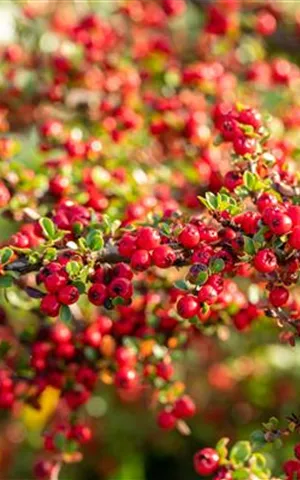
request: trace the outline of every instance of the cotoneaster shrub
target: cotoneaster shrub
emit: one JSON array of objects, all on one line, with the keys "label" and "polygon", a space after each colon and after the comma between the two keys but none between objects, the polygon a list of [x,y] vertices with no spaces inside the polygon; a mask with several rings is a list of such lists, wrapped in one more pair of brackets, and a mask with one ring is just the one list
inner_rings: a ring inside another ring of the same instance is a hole
[{"label": "cotoneaster shrub", "polygon": [[[300,71],[298,65],[278,54],[278,34],[288,31],[295,39],[299,33],[299,17],[272,2],[252,4],[229,0],[198,7],[180,0],[132,1],[118,3],[106,18],[89,11],[76,13],[71,4],[53,7],[26,3],[18,20],[18,40],[2,50],[0,202],[2,217],[10,222],[12,233],[2,244],[0,285],[2,293],[1,333],[0,406],[14,417],[26,408],[40,410],[45,396],[51,392],[57,400],[42,432],[43,450],[33,469],[37,479],[57,479],[62,465],[82,460],[81,447],[92,439],[93,429],[85,408],[101,384],[113,385],[123,399],[146,395],[159,427],[166,432],[175,429],[186,436],[190,431],[188,424],[198,408],[176,369],[184,351],[193,350],[194,343],[212,334],[216,342],[225,342],[233,329],[246,336],[253,323],[265,323],[278,329],[278,339],[293,348],[300,334],[299,270],[300,258],[300,193],[298,159]],[[247,440],[239,440],[228,449],[228,439],[223,437],[215,447],[207,446],[194,454],[194,469],[201,476],[220,480],[273,479],[264,455],[265,443],[277,443],[300,430],[298,412],[291,412],[284,426],[274,416]],[[300,453],[296,438],[295,459],[286,459],[283,469],[286,480],[300,479]],[[190,13],[203,20],[190,37],[184,21]],[[227,371],[211,373],[212,383],[222,384]]]}]

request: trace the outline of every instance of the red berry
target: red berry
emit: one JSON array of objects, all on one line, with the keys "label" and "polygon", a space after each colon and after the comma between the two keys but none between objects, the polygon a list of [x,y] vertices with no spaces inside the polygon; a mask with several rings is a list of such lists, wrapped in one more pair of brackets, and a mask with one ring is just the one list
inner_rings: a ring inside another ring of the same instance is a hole
[{"label": "red berry", "polygon": [[200,239],[200,235],[198,229],[195,225],[191,224],[189,224],[184,227],[178,238],[179,242],[186,248],[195,248],[199,243]]},{"label": "red berry", "polygon": [[109,285],[108,290],[109,296],[114,297],[121,297],[125,299],[130,299],[132,296],[133,292],[133,288],[131,282],[126,278],[115,278]]},{"label": "red berry", "polygon": [[118,247],[119,252],[121,256],[127,257],[131,257],[131,256],[136,249],[136,238],[133,236],[129,234],[125,234],[120,241]]},{"label": "red berry", "polygon": [[267,207],[271,207],[277,205],[278,202],[276,197],[273,195],[269,193],[264,193],[259,196],[259,197],[256,204],[258,209],[260,213],[263,213],[264,211]]},{"label": "red berry", "polygon": [[171,267],[174,263],[176,259],[176,254],[175,252],[170,246],[166,245],[162,245],[156,248],[155,248],[152,254],[152,258],[154,263],[157,267],[163,268],[167,268]]},{"label": "red berry", "polygon": [[196,411],[196,407],[194,402],[188,395],[184,395],[184,396],[178,399],[175,403],[173,410],[173,414],[178,418],[187,418],[192,417],[195,415]]},{"label": "red berry", "polygon": [[196,453],[194,456],[194,467],[196,471],[199,475],[207,476],[211,475],[216,472],[219,466],[219,462],[220,460],[217,451],[211,448],[204,448]]},{"label": "red berry", "polygon": [[56,292],[66,285],[68,280],[67,276],[68,275],[63,272],[54,272],[46,277],[44,281],[44,283],[45,287],[48,292],[52,293]]},{"label": "red berry", "polygon": [[256,270],[262,273],[269,273],[273,271],[277,268],[277,260],[275,255],[272,250],[268,249],[264,249],[257,252],[257,253],[254,258],[254,266]]},{"label": "red berry", "polygon": [[256,148],[256,141],[254,138],[250,137],[243,136],[239,136],[234,139],[233,146],[234,150],[237,155],[239,155],[243,156],[247,154],[251,154],[255,152]]},{"label": "red berry", "polygon": [[72,337],[72,333],[70,329],[65,325],[64,324],[59,322],[54,325],[51,329],[50,333],[50,337],[53,342],[58,344],[63,343],[69,343]]},{"label": "red berry", "polygon": [[276,307],[280,307],[284,305],[288,302],[289,296],[289,292],[286,288],[282,287],[274,287],[271,291],[269,297],[269,299],[272,305]]},{"label": "red berry", "polygon": [[137,373],[135,370],[127,368],[128,367],[121,367],[117,372],[115,378],[115,382],[116,386],[122,389],[128,390],[133,388],[137,386],[138,384],[138,378]]},{"label": "red berry", "polygon": [[228,172],[227,172],[224,178],[224,185],[229,191],[233,191],[235,188],[243,183],[243,179],[241,173],[236,171],[230,171]]},{"label": "red berry", "polygon": [[93,284],[88,291],[88,298],[91,303],[97,306],[103,305],[108,295],[107,294],[107,290],[105,286],[106,285],[100,284]]},{"label": "red berry", "polygon": [[156,366],[156,375],[166,381],[170,380],[174,373],[174,368],[172,364],[173,363],[168,363],[161,361],[163,362],[159,362]]},{"label": "red berry", "polygon": [[91,430],[88,426],[80,424],[76,424],[72,429],[71,436],[77,440],[80,444],[84,444],[89,442],[92,438],[92,434]]},{"label": "red berry", "polygon": [[210,285],[205,285],[199,290],[198,295],[198,301],[201,303],[206,303],[209,305],[210,305],[216,302],[218,297],[218,294],[216,290]]},{"label": "red berry", "polygon": [[238,117],[238,121],[243,124],[250,125],[256,130],[258,130],[262,125],[262,117],[260,113],[256,110],[251,108],[247,108],[249,109],[242,110],[239,115]]},{"label": "red berry", "polygon": [[196,315],[199,309],[199,304],[197,299],[198,298],[193,295],[186,295],[182,297],[178,300],[177,307],[177,311],[180,316],[187,319],[191,318]]},{"label": "red berry", "polygon": [[275,234],[280,236],[287,233],[291,230],[292,226],[292,222],[291,218],[287,215],[282,213],[275,213],[272,217],[271,222],[270,220],[269,226],[272,232]]},{"label": "red berry", "polygon": [[136,250],[133,254],[131,258],[130,264],[133,269],[137,271],[143,271],[147,269],[151,266],[151,257],[148,251],[146,250]]},{"label": "red berry", "polygon": [[269,36],[273,34],[276,30],[277,26],[277,22],[275,17],[270,13],[267,11],[260,11],[257,16],[256,27],[256,31],[260,34],[264,36]]},{"label": "red berry", "polygon": [[175,416],[170,412],[166,410],[162,410],[158,415],[157,418],[157,423],[159,427],[165,430],[172,430],[176,425],[177,420]]},{"label": "red berry", "polygon": [[78,290],[76,286],[70,285],[66,285],[68,286],[64,286],[58,293],[58,296],[59,302],[66,305],[70,305],[76,303],[78,300],[80,295]]},{"label": "red berry", "polygon": [[115,353],[115,357],[116,361],[120,367],[131,367],[135,365],[137,360],[137,357],[135,352],[132,348],[124,347],[120,346],[122,347],[118,347]]},{"label": "red berry", "polygon": [[47,315],[52,317],[56,317],[58,315],[60,307],[60,304],[56,296],[52,294],[48,294],[43,297],[43,298],[41,302],[41,306],[40,307],[42,312]]},{"label": "red berry", "polygon": [[294,451],[295,455],[297,459],[300,459],[300,443],[296,445],[295,444]]},{"label": "red berry", "polygon": [[100,346],[102,338],[102,334],[101,333],[98,329],[96,325],[93,324],[87,328],[84,333],[84,343],[89,345],[93,347],[93,348],[97,348]]},{"label": "red berry", "polygon": [[133,273],[129,265],[125,263],[121,262],[120,262],[113,267],[112,271],[112,275],[115,277],[128,278],[126,279],[131,280],[133,277]]},{"label": "red berry", "polygon": [[295,226],[297,227],[294,227],[291,234],[290,234],[288,242],[289,244],[293,249],[300,250],[300,226]]},{"label": "red berry", "polygon": [[54,463],[49,461],[43,460],[39,460],[41,461],[36,462],[34,466],[33,470],[35,477],[39,480],[46,480],[50,479],[52,471],[53,471],[54,467]]},{"label": "red berry", "polygon": [[206,285],[210,285],[211,286],[215,289],[218,294],[222,292],[224,285],[224,281],[221,275],[216,274],[212,274],[208,279],[206,283]]},{"label": "red berry", "polygon": [[154,248],[158,247],[161,241],[160,235],[158,231],[150,227],[143,227],[141,228],[140,228],[137,235],[136,244],[139,249],[149,250],[153,250]]},{"label": "red berry", "polygon": [[288,215],[291,219],[294,227],[296,226],[300,226],[300,206],[298,205],[290,205],[287,209],[287,213]]}]

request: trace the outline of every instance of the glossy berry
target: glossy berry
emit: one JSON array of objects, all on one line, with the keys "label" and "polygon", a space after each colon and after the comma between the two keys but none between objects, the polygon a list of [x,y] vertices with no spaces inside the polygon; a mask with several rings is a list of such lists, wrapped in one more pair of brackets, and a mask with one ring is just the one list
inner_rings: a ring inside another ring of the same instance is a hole
[{"label": "glossy berry", "polygon": [[58,293],[58,298],[61,303],[66,305],[70,305],[76,303],[78,300],[80,295],[78,290],[76,286],[71,285],[67,285],[62,288]]},{"label": "glossy berry", "polygon": [[173,430],[176,425],[177,420],[175,416],[174,416],[172,412],[166,410],[162,410],[158,415],[157,418],[157,422],[158,426],[164,430]]},{"label": "glossy berry", "polygon": [[272,305],[276,307],[281,307],[285,305],[288,301],[289,297],[289,292],[286,288],[282,287],[274,287],[270,292],[269,299]]},{"label": "glossy berry", "polygon": [[300,226],[295,226],[297,227],[294,227],[289,237],[288,242],[289,244],[293,249],[300,250]]},{"label": "glossy berry", "polygon": [[91,303],[98,306],[103,305],[107,297],[107,290],[105,286],[106,285],[100,284],[93,284],[88,291],[88,298]]},{"label": "glossy berry", "polygon": [[136,244],[138,249],[152,250],[157,247],[158,247],[161,241],[159,232],[156,230],[150,227],[142,227],[138,232],[136,240]]},{"label": "glossy berry", "polygon": [[247,125],[251,125],[255,130],[258,130],[262,125],[262,117],[260,113],[256,110],[251,108],[247,108],[249,109],[242,110],[239,115],[238,117],[238,121],[243,124]]},{"label": "glossy berry", "polygon": [[247,154],[252,154],[255,152],[256,148],[256,141],[254,138],[250,137],[243,136],[239,136],[234,139],[233,146],[234,150],[237,155],[239,155],[243,156]]},{"label": "glossy berry", "polygon": [[172,266],[174,263],[176,259],[176,254],[175,252],[170,246],[166,245],[162,245],[156,248],[155,248],[152,254],[152,259],[154,263],[157,267],[163,268],[167,268]]},{"label": "glossy berry", "polygon": [[184,396],[180,398],[175,402],[173,410],[173,414],[178,418],[187,418],[192,417],[195,415],[196,411],[196,407],[194,401],[188,395],[184,395]]},{"label": "glossy berry", "polygon": [[127,390],[131,389],[137,386],[138,384],[138,379],[137,372],[131,368],[123,367],[121,367],[117,372],[115,378],[115,382],[116,386],[122,389]]},{"label": "glossy berry", "polygon": [[254,266],[256,270],[262,273],[270,273],[276,269],[277,267],[277,260],[275,255],[272,250],[268,249],[264,249],[257,252],[257,253],[254,258]]},{"label": "glossy berry", "polygon": [[57,323],[51,328],[50,337],[53,342],[58,344],[63,343],[67,343],[71,340],[72,336],[72,332],[71,331],[67,326],[60,322],[58,323]]},{"label": "glossy berry", "polygon": [[211,448],[204,448],[196,453],[194,456],[194,467],[196,471],[199,475],[207,476],[211,475],[216,472],[219,466],[219,462],[220,460],[217,451]]},{"label": "glossy berry", "polygon": [[189,224],[184,227],[178,238],[179,242],[186,248],[195,248],[199,243],[200,239],[200,235],[198,229],[195,225]]},{"label": "glossy berry", "polygon": [[207,303],[209,306],[217,301],[218,294],[216,290],[210,285],[205,285],[199,290],[198,295],[198,301],[201,303]]},{"label": "glossy berry", "polygon": [[130,264],[133,269],[137,271],[142,271],[146,270],[150,267],[151,263],[151,257],[148,251],[146,250],[136,250],[133,254],[131,258]]},{"label": "glossy berry", "polygon": [[180,316],[187,319],[191,318],[196,315],[199,309],[199,304],[197,299],[198,298],[193,295],[186,295],[182,297],[178,300],[177,307],[177,311]]},{"label": "glossy berry", "polygon": [[56,296],[52,294],[48,294],[43,297],[43,298],[41,302],[41,311],[45,314],[52,317],[56,317],[58,315],[60,307],[60,304]]},{"label": "glossy berry", "polygon": [[274,214],[269,224],[269,226],[272,232],[277,235],[280,236],[287,233],[291,230],[292,226],[292,221],[290,217],[287,215],[279,212]]}]

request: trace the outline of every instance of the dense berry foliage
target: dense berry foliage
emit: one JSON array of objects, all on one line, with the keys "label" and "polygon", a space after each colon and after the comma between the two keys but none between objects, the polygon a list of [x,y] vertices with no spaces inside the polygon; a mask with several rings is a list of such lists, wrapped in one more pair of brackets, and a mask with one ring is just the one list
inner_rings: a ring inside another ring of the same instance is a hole
[{"label": "dense berry foliage", "polygon": [[[13,417],[23,417],[20,412],[43,409],[43,399],[50,393],[57,399],[42,428],[42,452],[33,469],[37,479],[57,479],[63,463],[77,463],[82,457],[81,448],[93,439],[93,425],[88,415],[101,385],[112,385],[123,401],[145,397],[158,426],[167,433],[176,429],[185,436],[190,433],[189,423],[199,410],[178,368],[187,351],[193,354],[198,345],[212,348],[212,341],[225,344],[232,332],[247,336],[253,325],[266,324],[290,348],[296,344],[300,334],[299,268],[300,262],[299,99],[300,67],[280,54],[268,55],[273,40],[275,52],[279,36],[291,26],[299,43],[299,18],[274,2],[258,2],[255,6],[239,0],[189,4],[182,0],[129,0],[115,4],[107,16],[88,11],[76,11],[69,3],[53,9],[46,4],[27,3],[18,18],[18,38],[2,50],[0,202],[1,214],[11,231],[2,242],[0,254],[1,270],[0,407]],[[194,454],[194,468],[198,475],[216,480],[273,479],[263,451],[265,444],[279,442],[300,429],[300,419],[292,411],[282,427],[274,416],[251,436],[251,441],[238,441],[228,450],[228,438],[221,439],[214,449],[207,445]],[[223,365],[201,372],[217,389],[232,390],[233,380]],[[295,459],[287,459],[282,468],[286,479],[300,478],[300,452],[296,444]],[[190,14],[203,21],[190,36],[185,22]],[[237,376],[246,375],[246,363]],[[244,357],[237,344],[237,356]]]}]

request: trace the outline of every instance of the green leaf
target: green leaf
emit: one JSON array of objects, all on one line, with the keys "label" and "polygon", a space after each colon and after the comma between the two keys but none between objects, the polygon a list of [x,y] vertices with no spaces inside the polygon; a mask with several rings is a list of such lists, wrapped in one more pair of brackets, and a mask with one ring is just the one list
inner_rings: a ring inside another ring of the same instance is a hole
[{"label": "green leaf", "polygon": [[253,173],[249,171],[245,171],[243,175],[243,182],[244,184],[247,188],[250,191],[254,190],[257,179],[256,175]]},{"label": "green leaf", "polygon": [[218,259],[213,260],[211,267],[210,267],[213,273],[218,273],[222,271],[225,267],[225,263],[223,259],[218,258]]},{"label": "green leaf", "polygon": [[13,254],[13,252],[10,248],[6,247],[1,250],[1,259],[0,261],[2,265],[7,263],[9,261]]},{"label": "green leaf", "polygon": [[0,359],[2,360],[8,352],[10,350],[11,346],[7,341],[3,340],[4,341],[0,341]]},{"label": "green leaf", "polygon": [[230,440],[229,439],[229,438],[224,437],[219,440],[216,446],[216,450],[218,453],[221,460],[225,460],[226,459],[228,454],[228,450],[227,446]]},{"label": "green leaf", "polygon": [[126,303],[124,298],[120,297],[116,297],[112,300],[112,304],[115,306],[120,305],[124,305]]},{"label": "green leaf", "polygon": [[101,231],[99,230],[93,230],[89,232],[86,239],[87,245],[91,250],[96,251],[100,250],[103,248],[104,244],[103,236]]},{"label": "green leaf", "polygon": [[234,465],[238,466],[242,466],[250,457],[252,452],[250,442],[246,441],[240,441],[235,444],[231,450],[230,455],[230,459]]},{"label": "green leaf", "polygon": [[46,237],[47,238],[52,240],[55,239],[56,231],[55,225],[54,224],[50,218],[44,217],[39,220],[39,223],[42,228],[43,232]]},{"label": "green leaf", "polygon": [[243,236],[244,242],[244,251],[249,255],[254,255],[256,252],[255,244],[253,240],[249,237],[245,236]]},{"label": "green leaf", "polygon": [[197,285],[201,285],[205,284],[208,278],[208,273],[205,271],[203,271],[199,273],[197,277],[196,282]]},{"label": "green leaf", "polygon": [[265,445],[267,443],[265,439],[265,437],[263,431],[259,430],[257,430],[253,432],[250,437],[250,440],[253,446],[253,448],[258,449]]},{"label": "green leaf", "polygon": [[183,280],[179,280],[177,281],[176,281],[174,285],[175,285],[175,287],[181,290],[185,291],[189,291],[189,287],[187,283]]},{"label": "green leaf", "polygon": [[13,284],[13,280],[14,280],[12,276],[8,275],[5,275],[0,277],[0,288],[7,288],[12,286]]},{"label": "green leaf", "polygon": [[70,308],[66,305],[62,305],[60,308],[60,317],[63,323],[68,324],[70,324],[72,319],[72,314]]},{"label": "green leaf", "polygon": [[63,433],[56,433],[54,437],[54,444],[57,449],[61,451],[64,451],[66,444],[66,438]]},{"label": "green leaf", "polygon": [[216,195],[215,195],[211,192],[207,192],[205,195],[205,197],[207,201],[208,205],[211,210],[213,210],[217,209],[218,205],[218,201]]},{"label": "green leaf", "polygon": [[74,279],[75,278],[76,278],[78,274],[79,274],[82,267],[83,266],[79,263],[75,261],[69,261],[66,266],[66,270],[70,277]]},{"label": "green leaf", "polygon": [[249,469],[245,468],[241,468],[232,472],[232,476],[233,480],[248,480],[249,478],[249,473],[250,475]]},{"label": "green leaf", "polygon": [[97,352],[94,348],[90,347],[86,347],[84,350],[84,354],[85,356],[89,361],[93,362],[97,361],[98,357],[98,353]]}]

